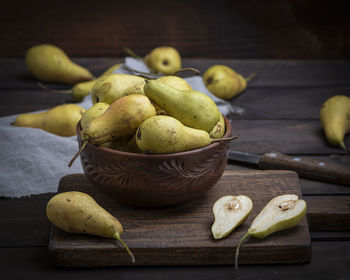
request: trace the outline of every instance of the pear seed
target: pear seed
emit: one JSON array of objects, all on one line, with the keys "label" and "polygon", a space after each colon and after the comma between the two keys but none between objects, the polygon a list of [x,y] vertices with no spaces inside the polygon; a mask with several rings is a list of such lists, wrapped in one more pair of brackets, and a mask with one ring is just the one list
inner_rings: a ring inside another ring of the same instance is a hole
[{"label": "pear seed", "polygon": [[291,208],[293,208],[293,207],[295,204],[295,200],[291,200],[283,202],[280,206],[279,204],[279,208],[283,211],[285,211]]},{"label": "pear seed", "polygon": [[228,201],[227,206],[228,210],[230,210],[230,211],[239,209],[240,206],[238,201],[237,200],[233,200],[229,202]]}]

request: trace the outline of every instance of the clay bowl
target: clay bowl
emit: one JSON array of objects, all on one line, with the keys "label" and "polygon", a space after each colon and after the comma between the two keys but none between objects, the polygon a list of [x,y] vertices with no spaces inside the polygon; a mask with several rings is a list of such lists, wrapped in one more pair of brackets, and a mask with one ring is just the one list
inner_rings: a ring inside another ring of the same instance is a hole
[{"label": "clay bowl", "polygon": [[[214,143],[206,147],[184,152],[169,154],[148,154],[124,152],[103,147],[87,144],[80,156],[82,165],[84,172],[88,179],[96,189],[112,197],[120,203],[138,207],[161,207],[177,205],[198,197],[202,196],[218,182],[224,172],[228,159],[229,141],[223,141]],[[231,126],[229,121],[225,117],[226,129],[225,137],[231,136]],[[77,135],[79,147],[82,145],[80,124],[77,125]]]}]

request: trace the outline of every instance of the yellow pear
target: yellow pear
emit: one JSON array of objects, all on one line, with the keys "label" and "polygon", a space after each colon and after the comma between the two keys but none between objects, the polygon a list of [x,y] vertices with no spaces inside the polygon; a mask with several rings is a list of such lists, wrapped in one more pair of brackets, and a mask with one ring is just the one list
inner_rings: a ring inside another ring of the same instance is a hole
[{"label": "yellow pear", "polygon": [[72,136],[76,134],[76,128],[77,124],[86,110],[75,104],[63,104],[55,107],[47,111],[39,113],[27,113],[18,115],[13,125],[17,126],[26,127],[39,128],[51,133],[61,136]]},{"label": "yellow pear", "polygon": [[69,233],[78,234],[87,234],[99,236],[107,238],[115,238],[121,243],[128,253],[133,263],[135,262],[135,258],[128,247],[121,238],[121,234],[123,233],[123,228],[120,222],[113,216],[103,208],[89,195],[85,193],[76,191],[70,191],[57,194],[50,199],[46,207],[46,214],[49,221],[57,227]]},{"label": "yellow pear", "polygon": [[200,129],[210,132],[220,119],[220,112],[214,101],[206,95],[200,92],[193,90],[178,90],[172,87],[170,87],[158,81],[150,80],[144,87],[145,94],[156,104],[167,112],[171,116],[179,120],[185,125],[193,128]]},{"label": "yellow pear", "polygon": [[26,64],[30,72],[37,78],[41,81],[50,82],[56,82],[70,84],[75,84],[75,83],[93,79],[93,75],[85,68],[73,62],[67,55],[64,51],[56,46],[48,44],[42,44],[33,47],[29,49],[26,53],[25,58]]},{"label": "yellow pear", "polygon": [[150,53],[145,56],[144,60],[146,64],[150,69],[152,71],[156,73],[160,73],[166,75],[172,75],[177,71],[181,69],[181,57],[179,53],[175,48],[168,46],[161,46],[153,49]]},{"label": "yellow pear", "polygon": [[237,95],[245,90],[247,86],[247,82],[251,80],[253,76],[252,75],[246,79],[241,75],[236,72],[231,68],[225,65],[214,65],[207,69],[203,75],[203,80],[208,90],[216,96],[223,99],[230,99]]},{"label": "yellow pear", "polygon": [[324,102],[320,111],[320,119],[323,126],[326,137],[329,143],[336,146],[341,146],[345,151],[346,149],[344,142],[344,136],[350,132],[350,97],[342,95],[337,95],[330,98]]},{"label": "yellow pear", "polygon": [[83,129],[93,120],[101,115],[107,110],[110,105],[106,103],[100,102],[99,102],[95,104],[94,105],[84,112],[81,118],[80,123],[81,128]]},{"label": "yellow pear", "polygon": [[145,84],[145,80],[141,77],[133,75],[125,74],[109,74],[111,75],[104,76],[98,79],[91,92],[91,95],[93,103],[102,102],[110,104],[117,100],[117,99],[122,97],[126,95],[125,92],[130,87],[139,85],[142,86]]}]

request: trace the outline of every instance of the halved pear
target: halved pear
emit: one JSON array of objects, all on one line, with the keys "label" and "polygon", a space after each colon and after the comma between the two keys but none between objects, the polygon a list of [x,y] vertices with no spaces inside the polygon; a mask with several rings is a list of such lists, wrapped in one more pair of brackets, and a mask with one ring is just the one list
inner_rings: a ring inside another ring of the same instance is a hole
[{"label": "halved pear", "polygon": [[299,199],[297,195],[293,194],[284,194],[286,195],[281,195],[274,198],[268,203],[253,221],[248,231],[241,239],[236,249],[235,262],[235,268],[237,269],[238,265],[238,261],[239,249],[242,243],[247,237],[251,236],[257,238],[264,238],[269,235],[275,232],[280,231],[291,228],[295,226],[302,220],[306,213],[307,206],[305,200]]},{"label": "halved pear", "polygon": [[220,198],[214,203],[213,207],[213,211],[215,219],[211,229],[214,239],[220,239],[228,235],[238,226],[243,223],[248,216],[252,209],[253,205],[252,200],[248,197],[244,195],[235,196],[231,195],[227,195]]}]

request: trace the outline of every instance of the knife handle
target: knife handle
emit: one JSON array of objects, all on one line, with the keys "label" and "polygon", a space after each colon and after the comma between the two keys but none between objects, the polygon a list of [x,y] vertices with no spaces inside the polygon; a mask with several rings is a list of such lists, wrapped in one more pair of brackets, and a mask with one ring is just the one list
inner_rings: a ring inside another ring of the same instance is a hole
[{"label": "knife handle", "polygon": [[301,158],[297,156],[290,156],[276,152],[263,154],[259,161],[259,169],[278,169],[291,170],[296,171],[299,175],[301,177],[325,181],[341,184],[350,185],[350,168],[344,165],[340,165],[321,160],[317,160],[306,158]]}]

